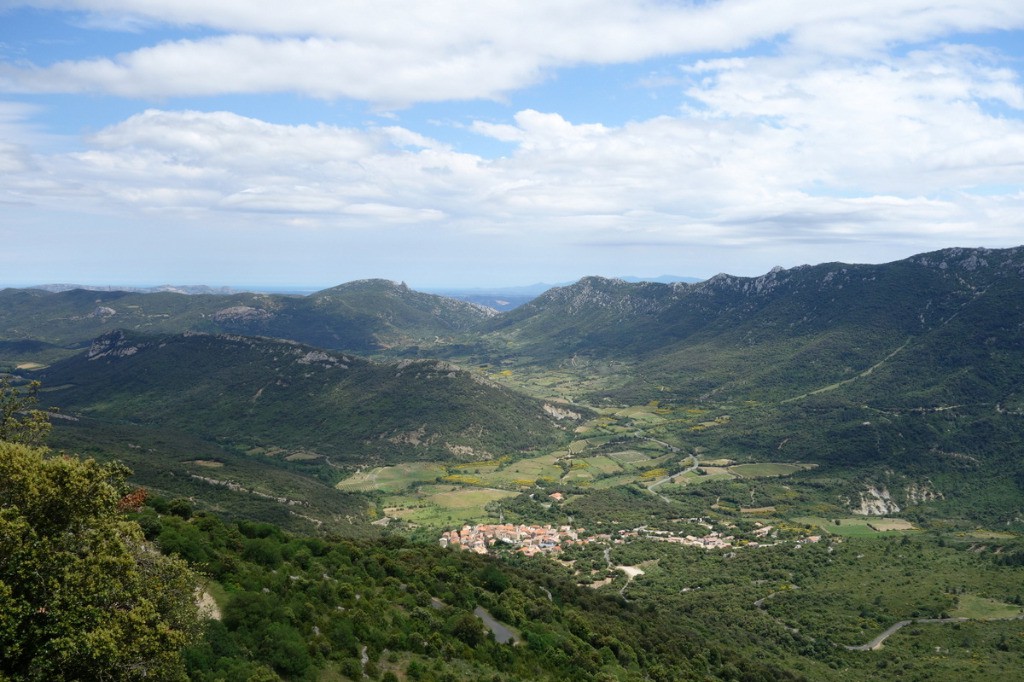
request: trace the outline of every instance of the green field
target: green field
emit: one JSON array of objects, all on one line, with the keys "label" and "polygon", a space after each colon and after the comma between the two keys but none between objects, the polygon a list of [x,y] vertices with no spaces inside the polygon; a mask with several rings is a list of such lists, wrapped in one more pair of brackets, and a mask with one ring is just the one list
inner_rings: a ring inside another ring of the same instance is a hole
[{"label": "green field", "polygon": [[420,525],[443,527],[496,520],[483,508],[491,502],[514,496],[518,493],[504,490],[463,486],[425,485],[420,487],[416,493],[384,497],[382,504],[385,515]]},{"label": "green field", "polygon": [[746,478],[772,477],[787,476],[802,470],[813,468],[813,465],[802,464],[798,463],[756,463],[735,465],[728,468],[730,473]]},{"label": "green field", "polygon": [[714,481],[731,480],[736,478],[724,469],[718,468],[709,468],[705,467],[704,469],[707,473],[701,474],[691,471],[673,477],[672,481],[664,485],[660,490],[667,491],[669,490],[683,488],[690,485]]},{"label": "green field", "polygon": [[962,617],[980,620],[986,620],[1009,619],[1024,615],[1024,611],[1021,607],[995,600],[971,594],[962,594],[957,597],[957,607],[950,613],[954,617]]},{"label": "green field", "polygon": [[438,492],[425,498],[427,502],[446,509],[465,510],[481,509],[487,504],[493,501],[516,496],[515,492],[496,489],[470,488],[462,488],[454,490]]},{"label": "green field", "polygon": [[551,454],[515,462],[500,470],[487,472],[478,475],[481,485],[487,485],[513,487],[523,487],[531,485],[538,479],[559,480],[563,474],[562,468],[555,463],[561,457],[557,454]]},{"label": "green field", "polygon": [[[856,517],[844,517],[836,519],[826,519],[819,517],[801,517],[793,519],[796,523],[803,523],[816,526],[829,533],[849,537],[876,537],[882,534],[895,534],[917,530],[915,526],[909,522],[902,519],[885,519],[860,516]],[[880,531],[870,527],[873,525],[877,528],[885,528],[889,526],[895,526],[890,530]]]},{"label": "green field", "polygon": [[[595,456],[584,458],[576,458],[569,460],[570,471],[561,478],[561,482],[588,485],[594,481],[597,477],[614,474],[620,474],[624,468],[614,460],[606,456]],[[634,477],[630,477],[627,482],[633,480]]]},{"label": "green field", "polygon": [[642,465],[648,462],[652,457],[651,453],[644,452],[639,450],[626,450],[621,452],[610,453],[608,457],[624,466],[633,466]]},{"label": "green field", "polygon": [[393,466],[379,467],[366,471],[357,473],[340,482],[335,486],[340,490],[350,492],[371,492],[375,491],[390,492],[398,492],[418,483],[431,482],[447,473],[444,467],[439,464],[430,462],[412,462]]},{"label": "green field", "polygon": [[561,478],[560,482],[565,484],[588,485],[594,480],[594,473],[587,469],[573,469],[567,473]]},{"label": "green field", "polygon": [[629,419],[648,427],[660,424],[666,421],[664,417],[653,412],[655,408],[647,406],[633,407],[621,410],[615,413],[617,417]]},{"label": "green field", "polygon": [[638,479],[636,474],[622,474],[624,475],[613,476],[597,480],[593,483],[593,487],[597,489],[608,489],[623,485],[626,485],[634,482]]},{"label": "green field", "polygon": [[593,456],[579,461],[586,462],[588,469],[596,473],[603,474],[614,474],[622,471],[622,466],[611,457],[603,456]]}]

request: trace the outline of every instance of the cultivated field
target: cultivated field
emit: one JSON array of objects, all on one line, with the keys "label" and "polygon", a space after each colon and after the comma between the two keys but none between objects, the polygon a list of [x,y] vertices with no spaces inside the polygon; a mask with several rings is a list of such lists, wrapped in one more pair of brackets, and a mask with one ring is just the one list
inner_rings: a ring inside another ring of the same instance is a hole
[{"label": "cultivated field", "polygon": [[[795,522],[815,525],[827,532],[832,534],[850,537],[874,537],[879,535],[883,532],[890,532],[899,533],[917,530],[916,526],[908,521],[901,519],[884,519],[859,516],[857,517],[845,517],[833,519],[827,519],[819,517],[801,517],[793,519]],[[878,526],[885,527],[885,531],[878,530]]]},{"label": "cultivated field", "polygon": [[897,531],[916,530],[916,526],[911,522],[901,519],[888,519],[884,518],[870,521],[868,523],[869,527],[879,532]]},{"label": "cultivated field", "polygon": [[385,497],[383,501],[384,515],[421,525],[448,526],[485,522],[495,520],[483,507],[492,502],[517,495],[512,491],[465,486],[423,485],[416,492]]},{"label": "cultivated field", "polygon": [[814,468],[815,465],[796,463],[753,463],[749,464],[741,464],[728,467],[728,472],[735,475],[746,478],[775,477],[791,475],[799,471]]},{"label": "cultivated field", "polygon": [[372,468],[371,470],[359,472],[340,482],[335,486],[340,490],[348,492],[371,492],[375,491],[390,492],[395,492],[403,490],[420,483],[435,481],[439,477],[443,477],[447,473],[444,467],[436,463],[426,462],[414,462],[393,466]]}]

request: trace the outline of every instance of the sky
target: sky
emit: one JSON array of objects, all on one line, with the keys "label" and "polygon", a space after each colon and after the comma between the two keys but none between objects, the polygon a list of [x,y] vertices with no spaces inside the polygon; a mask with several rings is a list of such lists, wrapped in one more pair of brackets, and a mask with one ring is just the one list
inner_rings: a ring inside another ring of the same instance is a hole
[{"label": "sky", "polygon": [[757,276],[773,268],[828,262],[881,263],[952,246],[1000,248],[1024,244],[1024,2],[1017,0],[290,0],[0,0],[0,285],[17,286],[62,282],[97,285],[207,284],[217,286],[322,287],[378,276],[420,288],[495,287],[572,281],[583,276]]}]

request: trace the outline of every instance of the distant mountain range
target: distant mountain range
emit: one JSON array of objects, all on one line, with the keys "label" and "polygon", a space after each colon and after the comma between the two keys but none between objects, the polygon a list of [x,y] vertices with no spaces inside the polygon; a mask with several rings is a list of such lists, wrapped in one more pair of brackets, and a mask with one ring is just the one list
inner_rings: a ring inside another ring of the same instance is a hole
[{"label": "distant mountain range", "polygon": [[96,336],[119,328],[146,333],[217,332],[284,338],[329,349],[371,353],[391,348],[433,344],[467,330],[496,313],[492,309],[464,301],[417,292],[401,284],[383,280],[361,280],[300,297],[256,293],[192,295],[171,292],[139,293],[116,291],[73,290],[53,293],[37,289],[0,289],[0,364],[27,361],[51,361],[87,347]]},{"label": "distant mountain range", "polygon": [[166,292],[190,295],[203,295],[214,294],[227,295],[241,293],[249,290],[242,290],[229,287],[212,287],[204,285],[162,285],[150,287],[108,286],[85,285],[61,283],[62,284],[44,284],[28,288],[39,289],[53,293],[59,293],[78,289],[90,291],[121,291],[133,293],[161,293]]},{"label": "distant mountain range", "polygon": [[[318,292],[317,288],[301,287],[212,287],[205,285],[163,285],[148,287],[84,285],[61,283],[37,285],[29,288],[56,293],[72,291],[77,289],[89,291],[144,293],[177,293],[189,295],[230,295],[248,293],[295,295],[308,295]],[[497,311],[510,310],[525,303],[551,288],[571,284],[564,282],[559,284],[536,283],[532,285],[508,287],[442,288],[426,288],[421,291],[487,306]],[[629,282],[649,281],[666,283],[683,281],[688,282],[698,282],[699,278],[664,275],[654,278],[622,277],[618,279]]]},{"label": "distant mountain range", "polygon": [[[118,329],[147,334],[173,334],[187,331],[281,338],[329,350],[417,357],[464,357],[556,368],[591,362],[618,361],[626,369],[599,390],[625,396],[785,398],[856,378],[895,353],[902,371],[916,371],[915,395],[948,401],[976,379],[992,399],[1015,400],[1005,377],[1016,377],[1024,251],[1020,249],[949,249],[882,265],[826,264],[775,270],[755,278],[719,275],[702,282],[633,282],[595,277],[548,290],[514,310],[500,314],[486,306],[415,290],[387,280],[360,280],[301,297],[249,293],[194,296],[168,292],[144,294],[114,291],[8,289],[0,291],[0,363],[47,362],[85,349],[96,336]],[[864,384],[881,382],[887,374],[880,366]],[[949,375],[953,367],[962,367],[955,382]]]},{"label": "distant mountain range", "polygon": [[[931,389],[920,388],[938,398],[948,392],[934,382],[957,366],[969,374],[996,363],[1003,369],[995,373],[984,369],[987,384],[1010,391],[1008,361],[1017,372],[1017,355],[1022,349],[1018,324],[1024,323],[1024,248],[1000,250],[950,249],[882,265],[826,264],[774,270],[755,279],[722,275],[694,284],[629,283],[590,276],[570,286],[553,289],[515,310],[483,321],[483,347],[514,344],[518,354],[544,364],[557,365],[604,360],[628,362],[630,369],[623,388],[631,392],[691,399],[701,396],[786,397],[854,378],[897,351],[902,368],[910,361]],[[879,371],[871,380],[877,383],[886,373]]]}]

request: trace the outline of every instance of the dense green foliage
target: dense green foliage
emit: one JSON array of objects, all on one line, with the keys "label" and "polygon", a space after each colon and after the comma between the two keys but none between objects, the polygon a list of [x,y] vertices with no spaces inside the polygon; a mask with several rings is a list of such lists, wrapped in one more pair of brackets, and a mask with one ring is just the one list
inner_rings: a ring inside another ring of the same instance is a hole
[{"label": "dense green foliage", "polygon": [[38,381],[31,382],[24,388],[13,388],[8,377],[4,376],[0,378],[0,441],[14,442],[30,444],[38,444],[44,441],[50,430],[50,423],[47,413],[35,408],[38,401],[37,395],[40,385]]},{"label": "dense green foliage", "polygon": [[123,467],[50,455],[17,443],[0,442],[0,678],[16,680],[99,679],[119,680],[178,679],[184,677],[179,651],[197,632],[199,622],[194,601],[195,578],[182,561],[160,555],[144,541],[139,525],[124,518],[119,505],[125,491]]},{"label": "dense green foliage", "polygon": [[[641,539],[603,551],[599,545],[577,547],[564,556],[575,564],[569,570],[546,560],[510,555],[501,560],[390,538],[373,542],[292,536],[267,523],[226,524],[207,514],[183,518],[159,500],[164,515],[145,509],[138,520],[163,549],[186,557],[213,580],[210,589],[219,599],[221,619],[209,622],[204,641],[184,652],[192,679],[315,679],[328,673],[350,679],[496,680],[786,680],[875,680],[880,675],[902,679],[988,679],[1015,674],[1022,650],[1020,620],[911,624],[877,652],[849,651],[845,646],[864,644],[901,619],[957,616],[997,619],[1020,612],[1022,567],[1007,566],[1018,553],[1014,541],[989,542],[983,552],[967,538],[952,542],[923,535],[836,540],[713,552]],[[473,612],[481,606],[522,638],[519,645],[497,644]],[[610,574],[612,582],[599,589],[576,586],[579,574]],[[641,566],[644,573],[629,581],[611,565]]]},{"label": "dense green foliage", "polygon": [[482,321],[492,313],[485,308],[454,299],[412,291],[405,286],[384,280],[367,280],[350,283],[302,297],[264,294],[190,295],[169,292],[145,293],[76,290],[54,293],[33,289],[0,289],[0,368],[5,361],[13,365],[22,359],[50,361],[88,346],[94,338],[118,328],[150,333],[180,333],[188,330],[212,333],[224,332],[285,338],[326,348],[368,353],[399,344],[405,347],[421,343],[431,344]]},{"label": "dense green foliage", "polygon": [[155,337],[114,332],[97,340],[88,352],[55,365],[43,374],[49,386],[59,387],[47,396],[70,414],[173,429],[247,450],[254,448],[329,457],[338,464],[460,457],[479,460],[495,453],[557,445],[566,439],[565,430],[543,410],[541,402],[492,384],[443,362],[410,359],[396,364],[379,364],[351,355],[329,353],[293,343],[262,339],[195,334]]},{"label": "dense green foliage", "polygon": [[329,531],[348,535],[374,535],[375,528],[365,524],[368,503],[364,496],[341,493],[332,486],[339,470],[323,461],[290,461],[278,456],[248,454],[230,446],[209,441],[177,431],[141,425],[108,422],[82,418],[75,421],[61,419],[49,439],[54,447],[107,461],[118,460],[133,470],[132,481],[166,497],[184,497],[196,500],[196,505],[234,519],[256,519],[301,532]]},{"label": "dense green foliage", "polygon": [[[365,672],[372,679],[386,679],[388,672],[402,679],[441,680],[679,680],[728,679],[734,674],[750,680],[799,680],[770,659],[766,661],[696,630],[688,619],[680,619],[667,610],[635,608],[612,596],[576,587],[564,570],[554,571],[545,559],[501,563],[474,554],[412,544],[395,537],[373,543],[290,536],[267,524],[242,523],[228,526],[207,514],[187,519],[145,511],[138,520],[165,549],[186,557],[216,581],[222,604],[222,620],[209,622],[204,643],[185,651],[191,676],[196,680],[246,679],[255,674],[288,679],[314,679],[327,669],[357,680]],[[497,644],[473,612],[478,605],[520,632],[520,645]]]}]

